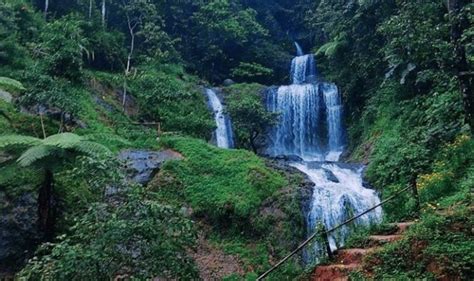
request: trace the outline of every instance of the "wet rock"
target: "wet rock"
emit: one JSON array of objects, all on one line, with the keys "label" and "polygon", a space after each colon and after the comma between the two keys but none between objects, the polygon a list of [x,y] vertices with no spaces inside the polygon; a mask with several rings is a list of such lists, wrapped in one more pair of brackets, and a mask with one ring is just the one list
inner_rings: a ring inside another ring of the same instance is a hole
[{"label": "wet rock", "polygon": [[325,169],[323,169],[325,173],[328,180],[335,183],[339,183],[339,182],[338,178],[334,175],[334,173],[329,170]]},{"label": "wet rock", "polygon": [[274,158],[277,160],[281,160],[289,162],[302,162],[303,160],[302,158],[296,155],[279,155]]},{"label": "wet rock", "polygon": [[36,193],[25,193],[13,199],[8,197],[4,192],[0,192],[0,272],[13,272],[17,270],[33,252],[42,237],[38,227],[38,211]]},{"label": "wet rock", "polygon": [[223,82],[223,86],[227,87],[230,86],[234,85],[235,83],[236,82],[231,79],[225,79]]},{"label": "wet rock", "polygon": [[13,96],[9,93],[0,89],[0,99],[6,101],[4,102],[11,103],[13,100]]},{"label": "wet rock", "polygon": [[143,185],[147,184],[154,176],[158,172],[160,168],[163,163],[169,160],[179,160],[184,158],[180,153],[172,150],[157,151],[137,150],[125,150],[119,153],[118,159],[122,161],[127,175],[127,178],[132,181]]}]

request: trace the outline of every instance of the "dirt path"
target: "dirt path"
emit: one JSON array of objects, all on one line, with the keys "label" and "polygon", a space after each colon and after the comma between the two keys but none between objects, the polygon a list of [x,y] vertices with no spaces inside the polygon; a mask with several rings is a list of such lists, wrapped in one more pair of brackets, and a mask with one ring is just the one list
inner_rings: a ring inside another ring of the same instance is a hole
[{"label": "dirt path", "polygon": [[210,244],[205,238],[203,234],[200,233],[197,244],[198,244],[196,252],[191,254],[195,261],[198,267],[201,279],[206,280],[222,280],[223,278],[232,274],[237,274],[243,276],[245,272],[242,267],[240,260],[236,257],[225,253],[221,250]]}]

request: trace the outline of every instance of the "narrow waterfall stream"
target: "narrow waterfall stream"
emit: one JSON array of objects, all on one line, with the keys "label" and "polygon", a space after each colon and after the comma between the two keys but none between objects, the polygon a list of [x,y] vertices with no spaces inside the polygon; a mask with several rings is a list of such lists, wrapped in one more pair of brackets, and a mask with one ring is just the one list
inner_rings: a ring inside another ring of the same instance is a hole
[{"label": "narrow waterfall stream", "polygon": [[[309,213],[306,214],[308,235],[314,233],[318,223],[322,223],[329,229],[353,216],[362,212],[381,202],[375,191],[364,187],[362,178],[363,166],[338,162],[344,148],[343,108],[342,101],[338,88],[335,84],[318,81],[314,54],[304,55],[300,46],[296,42],[297,56],[292,60],[290,76],[292,80],[292,85],[269,89],[266,96],[266,105],[269,111],[280,113],[280,121],[270,132],[268,140],[267,154],[274,156],[297,156],[303,160],[290,164],[307,175],[314,184],[313,194]],[[343,245],[350,231],[350,227],[343,227],[329,237],[332,251]],[[355,224],[368,224],[377,222],[381,219],[382,213],[380,208],[358,219]],[[306,249],[304,255],[307,261],[314,261],[323,255],[321,245],[316,244],[310,249]]]},{"label": "narrow waterfall stream", "polygon": [[233,148],[234,144],[233,133],[230,118],[226,115],[224,111],[224,107],[215,90],[211,89],[205,89],[205,93],[208,99],[208,103],[213,112],[215,121],[217,127],[214,133],[215,137],[216,145],[221,148]]}]

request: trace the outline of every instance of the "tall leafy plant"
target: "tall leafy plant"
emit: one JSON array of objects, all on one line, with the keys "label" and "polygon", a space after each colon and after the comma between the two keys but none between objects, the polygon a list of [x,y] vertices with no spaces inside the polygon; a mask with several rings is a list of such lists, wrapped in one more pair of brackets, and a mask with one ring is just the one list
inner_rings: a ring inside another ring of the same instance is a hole
[{"label": "tall leafy plant", "polygon": [[17,148],[25,148],[16,161],[23,167],[34,166],[40,169],[44,175],[44,179],[39,191],[38,200],[39,225],[45,236],[45,240],[50,240],[54,234],[56,216],[56,212],[54,204],[54,173],[62,167],[67,162],[72,160],[79,155],[86,155],[92,157],[106,157],[111,154],[110,150],[101,144],[88,140],[88,138],[71,133],[64,133],[53,135],[44,139],[40,139],[28,136],[16,135],[0,136],[0,150],[14,150]]}]

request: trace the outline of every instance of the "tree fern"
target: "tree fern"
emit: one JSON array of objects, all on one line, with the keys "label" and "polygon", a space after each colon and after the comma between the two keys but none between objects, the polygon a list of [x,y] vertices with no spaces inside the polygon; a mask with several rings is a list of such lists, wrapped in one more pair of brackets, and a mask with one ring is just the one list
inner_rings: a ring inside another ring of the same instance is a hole
[{"label": "tree fern", "polygon": [[40,139],[28,136],[18,135],[7,135],[3,136],[0,136],[0,149],[4,149],[13,146],[28,146],[37,145],[41,144],[42,141]]},{"label": "tree fern", "polygon": [[346,35],[345,33],[342,33],[335,37],[333,41],[329,42],[328,42],[319,48],[317,52],[318,55],[322,54],[326,56],[327,57],[334,57],[337,53],[340,48],[345,46],[347,44]]},{"label": "tree fern", "polygon": [[79,144],[83,139],[81,136],[71,133],[60,133],[62,134],[58,134],[50,136],[43,140],[43,144],[51,146],[54,146],[65,149],[73,148]]},{"label": "tree fern", "polygon": [[113,154],[107,147],[95,142],[87,140],[89,138],[70,133],[62,133],[60,134],[52,135],[43,140],[33,137],[18,135],[14,135],[0,136],[0,149],[5,149],[9,147],[20,146],[26,146],[31,147],[19,157],[18,162],[23,166],[31,165],[40,160],[50,156],[55,156],[59,158],[63,155],[61,151],[75,152],[79,154],[85,154],[92,157],[109,157]]},{"label": "tree fern", "polygon": [[103,133],[96,133],[94,134],[89,134],[85,136],[84,135],[84,140],[93,141],[101,143],[118,143],[126,145],[130,145],[131,143],[127,140],[119,136],[113,134]]},{"label": "tree fern", "polygon": [[38,145],[32,147],[27,150],[19,157],[17,161],[20,165],[24,167],[32,165],[34,163],[39,160],[44,159],[44,158],[52,155],[55,149],[53,147],[45,145]]},{"label": "tree fern", "polygon": [[84,154],[95,157],[100,156],[111,156],[111,151],[106,147],[98,143],[89,141],[81,141],[73,148],[76,150]]},{"label": "tree fern", "polygon": [[26,90],[25,89],[21,82],[18,81],[7,77],[0,77],[0,89],[5,89],[3,90],[19,92]]}]

